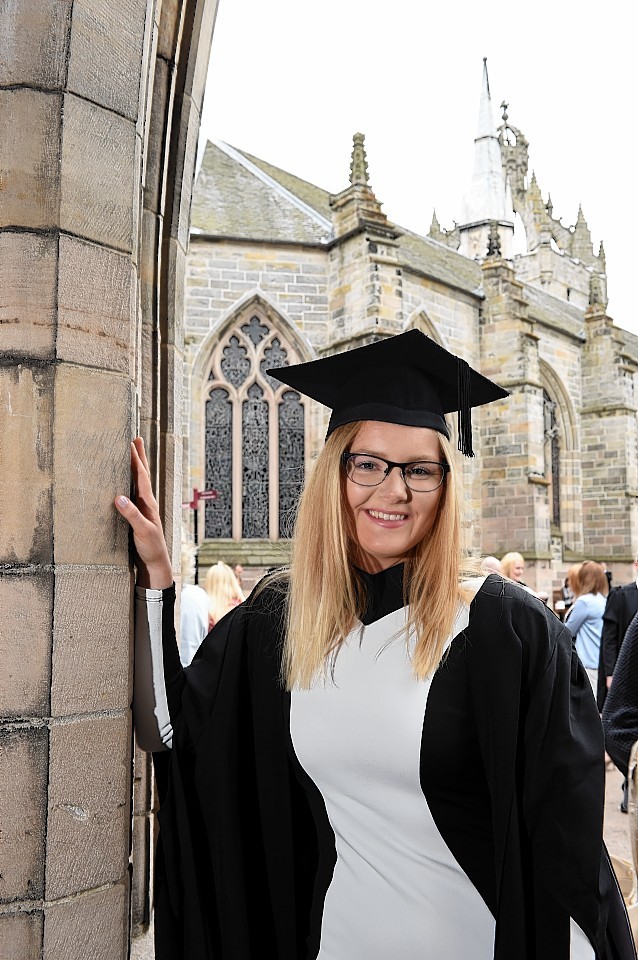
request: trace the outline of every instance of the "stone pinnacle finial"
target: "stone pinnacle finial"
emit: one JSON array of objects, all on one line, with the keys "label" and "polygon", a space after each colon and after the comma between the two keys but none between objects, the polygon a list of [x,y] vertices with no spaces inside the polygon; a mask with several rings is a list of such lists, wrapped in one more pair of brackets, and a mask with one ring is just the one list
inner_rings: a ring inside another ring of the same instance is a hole
[{"label": "stone pinnacle finial", "polygon": [[350,183],[367,185],[369,183],[368,176],[368,168],[365,147],[365,135],[362,133],[355,133],[353,137],[353,146],[350,169]]},{"label": "stone pinnacle finial", "polygon": [[491,220],[489,229],[487,253],[487,258],[499,258],[501,255],[501,243],[498,222],[495,220]]}]

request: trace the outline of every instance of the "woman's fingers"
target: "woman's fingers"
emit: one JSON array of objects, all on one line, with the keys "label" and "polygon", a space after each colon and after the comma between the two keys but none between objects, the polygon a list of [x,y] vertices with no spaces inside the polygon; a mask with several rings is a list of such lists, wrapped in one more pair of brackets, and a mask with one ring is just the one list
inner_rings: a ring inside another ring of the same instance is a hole
[{"label": "woman's fingers", "polygon": [[131,445],[131,469],[135,492],[134,501],[123,495],[118,495],[115,500],[116,509],[130,524],[133,534],[137,556],[138,578],[140,585],[162,588],[170,585],[172,578],[171,564],[163,534],[161,520],[157,503],[153,494],[149,470],[141,438],[137,438]]},{"label": "woman's fingers", "polygon": [[135,439],[132,444],[135,453],[140,460],[150,479],[150,470],[146,454],[143,438],[138,436]]}]

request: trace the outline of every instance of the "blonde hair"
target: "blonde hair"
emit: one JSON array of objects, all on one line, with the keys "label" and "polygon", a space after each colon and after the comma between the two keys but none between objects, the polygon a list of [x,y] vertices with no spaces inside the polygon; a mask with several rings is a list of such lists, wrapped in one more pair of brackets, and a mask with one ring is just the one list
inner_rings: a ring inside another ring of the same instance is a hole
[{"label": "blonde hair", "polygon": [[[346,475],[341,465],[342,454],[348,449],[362,425],[361,421],[340,426],[330,435],[307,480],[298,507],[289,577],[290,586],[282,664],[282,678],[287,688],[308,688],[318,671],[327,670],[345,637],[349,634],[361,613],[365,600],[365,587],[353,566],[356,556],[356,540],[351,517],[345,502]],[[439,665],[460,601],[470,597],[459,581],[464,573],[476,573],[476,564],[466,563],[461,544],[461,516],[456,457],[449,442],[439,434],[441,455],[452,467],[443,484],[437,513],[431,530],[412,550],[405,563],[404,592],[410,599],[407,633],[414,633],[417,639],[413,654],[413,666],[416,677],[423,679]]]},{"label": "blonde hair", "polygon": [[567,572],[568,583],[575,597],[581,596],[585,594],[601,594],[605,596],[608,594],[608,580],[602,567],[598,562],[587,560],[581,563],[571,566]]},{"label": "blonde hair", "polygon": [[205,580],[205,588],[208,598],[209,616],[214,624],[225,615],[234,604],[244,600],[244,596],[235,574],[229,566],[221,561],[219,561],[208,569]]},{"label": "blonde hair", "polygon": [[501,569],[502,575],[509,579],[513,567],[516,563],[520,563],[524,565],[524,559],[520,553],[516,552],[507,552],[501,559]]}]

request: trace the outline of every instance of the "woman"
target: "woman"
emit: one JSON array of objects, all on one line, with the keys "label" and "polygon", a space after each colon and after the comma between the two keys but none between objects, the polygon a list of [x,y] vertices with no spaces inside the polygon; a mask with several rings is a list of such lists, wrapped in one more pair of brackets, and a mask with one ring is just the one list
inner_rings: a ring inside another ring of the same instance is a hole
[{"label": "woman", "polygon": [[594,561],[588,560],[569,567],[567,578],[574,600],[566,616],[565,622],[575,639],[576,649],[582,663],[586,670],[595,696],[597,691],[599,658],[604,615],[608,590],[608,582],[602,565]]},{"label": "woman", "polygon": [[222,561],[218,561],[208,569],[205,580],[205,588],[208,598],[208,614],[209,630],[226,614],[244,600],[244,596],[236,576],[232,569]]},{"label": "woman", "polygon": [[156,892],[156,957],[238,960],[274,955],[281,960],[490,960],[635,960],[624,908],[601,840],[604,774],[601,727],[587,680],[562,625],[527,593],[498,575],[464,580],[457,468],[444,413],[459,410],[459,448],[471,455],[470,407],[503,397],[505,392],[415,330],[350,352],[268,373],[333,408],[327,440],[301,495],[291,569],[271,578],[214,628],[185,672],[176,658],[173,640],[171,570],[140,440],[131,450],[138,505],[115,501],[133,528],[138,557],[138,589],[135,713],[139,742],[149,750],[170,745],[170,779],[160,810],[163,859]]},{"label": "woman", "polygon": [[520,553],[516,552],[507,552],[501,559],[501,572],[503,576],[517,583],[531,594],[544,602],[548,601],[548,594],[544,592],[539,592],[535,591],[524,583],[523,576],[525,565],[524,559]]},{"label": "woman", "polygon": [[525,562],[521,554],[517,552],[507,552],[501,559],[501,571],[502,575],[515,582],[519,583],[523,586],[526,586],[523,581],[523,577]]}]

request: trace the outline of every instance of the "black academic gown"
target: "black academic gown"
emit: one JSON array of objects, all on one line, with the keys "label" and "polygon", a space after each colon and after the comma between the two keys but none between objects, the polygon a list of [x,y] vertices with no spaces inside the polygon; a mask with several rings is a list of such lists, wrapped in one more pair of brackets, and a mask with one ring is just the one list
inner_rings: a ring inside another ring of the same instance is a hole
[{"label": "black academic gown", "polygon": [[[449,653],[433,680],[423,730],[421,777],[423,791],[443,838],[497,919],[494,960],[569,960],[569,917],[574,919],[595,947],[597,960],[636,960],[624,906],[601,839],[604,786],[602,731],[588,679],[574,651],[571,635],[546,607],[514,584],[492,574],[472,602],[469,626],[451,642]],[[185,672],[179,664],[170,608],[173,592],[165,591],[164,665],[174,734],[168,785],[161,802],[155,921],[156,960],[256,960],[268,955],[283,960],[312,960],[318,951],[323,901],[335,863],[335,845],[321,796],[295,759],[289,732],[289,696],[278,683],[284,597],[267,588],[220,621]],[[401,602],[395,569],[367,586],[378,593],[379,617]],[[485,822],[475,836],[466,824],[483,815]],[[450,764],[449,749],[455,738],[459,765]]]},{"label": "black academic gown", "polygon": [[613,589],[609,594],[604,613],[599,662],[597,697],[598,708],[602,711],[607,694],[606,678],[613,675],[615,667],[626,632],[633,618],[638,611],[638,586],[633,582],[618,588]]}]

